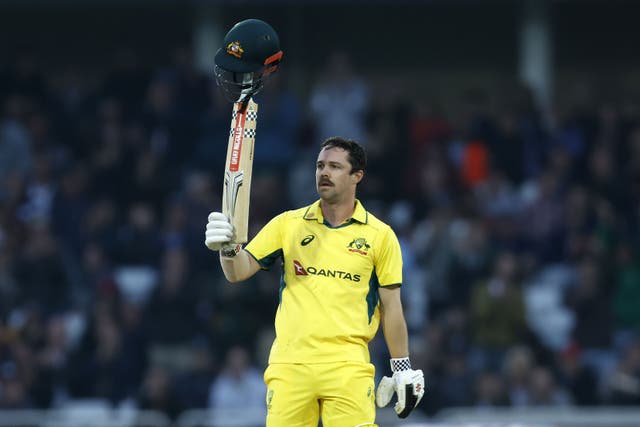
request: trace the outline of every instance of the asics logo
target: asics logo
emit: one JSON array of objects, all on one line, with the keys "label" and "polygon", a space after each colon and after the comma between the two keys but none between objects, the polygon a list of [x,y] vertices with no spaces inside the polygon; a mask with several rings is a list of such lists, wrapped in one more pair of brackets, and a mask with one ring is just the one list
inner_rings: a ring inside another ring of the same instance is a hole
[{"label": "asics logo", "polygon": [[314,240],[315,236],[311,234],[312,235],[308,235],[299,243],[303,246],[305,246],[312,242]]}]

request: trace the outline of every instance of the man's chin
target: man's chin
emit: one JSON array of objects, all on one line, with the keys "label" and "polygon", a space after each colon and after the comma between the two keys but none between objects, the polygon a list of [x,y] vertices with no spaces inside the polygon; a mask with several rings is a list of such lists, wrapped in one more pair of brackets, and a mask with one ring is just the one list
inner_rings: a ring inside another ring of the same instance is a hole
[{"label": "man's chin", "polygon": [[332,187],[326,186],[321,186],[317,188],[317,192],[320,197],[328,200],[332,199],[335,195],[333,191]]}]

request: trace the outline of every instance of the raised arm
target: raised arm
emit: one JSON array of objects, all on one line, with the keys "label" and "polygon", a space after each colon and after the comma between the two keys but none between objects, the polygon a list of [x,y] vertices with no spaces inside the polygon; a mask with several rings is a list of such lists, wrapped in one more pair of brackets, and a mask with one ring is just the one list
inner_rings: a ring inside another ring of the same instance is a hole
[{"label": "raised arm", "polygon": [[229,282],[238,282],[248,279],[260,270],[260,266],[256,260],[238,244],[232,242],[234,236],[233,227],[226,216],[219,212],[212,212],[208,218],[205,234],[205,245],[211,250],[220,252],[220,262],[225,276]]},{"label": "raised arm", "polygon": [[225,276],[228,281],[233,283],[246,280],[251,277],[260,270],[260,266],[256,260],[244,250],[240,249],[235,256],[231,257],[225,256],[221,250],[220,255],[220,263]]}]

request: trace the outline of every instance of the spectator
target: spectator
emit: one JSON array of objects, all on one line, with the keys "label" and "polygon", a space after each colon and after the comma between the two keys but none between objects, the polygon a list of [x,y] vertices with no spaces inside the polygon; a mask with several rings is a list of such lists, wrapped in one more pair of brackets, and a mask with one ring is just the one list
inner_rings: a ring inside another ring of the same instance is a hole
[{"label": "spectator", "polygon": [[193,360],[192,366],[184,372],[176,374],[175,383],[175,390],[181,407],[188,409],[202,409],[208,406],[210,387],[215,377],[217,369],[215,357],[207,340],[202,337],[197,337],[193,342],[191,349]]},{"label": "spectator", "polygon": [[588,187],[577,185],[569,189],[567,198],[566,221],[567,226],[565,244],[565,255],[567,260],[574,262],[588,255],[591,250],[592,240],[592,236],[596,227],[596,216],[591,195]]},{"label": "spectator", "polygon": [[77,226],[82,230],[83,244],[93,243],[99,246],[104,252],[108,259],[112,259],[118,256],[117,249],[118,220],[119,222],[118,209],[114,199],[99,197],[95,197],[92,203],[82,222]]},{"label": "spectator", "polygon": [[192,154],[195,143],[194,136],[189,126],[189,117],[183,114],[178,108],[176,100],[177,85],[176,76],[169,70],[163,70],[155,73],[148,86],[141,119],[144,127],[147,131],[150,144],[152,151],[162,159],[169,159],[175,164],[170,172],[178,172]]},{"label": "spectator", "polygon": [[218,141],[222,134],[223,141],[230,130],[231,116],[231,105],[220,91],[216,83],[210,82],[205,91],[211,99],[209,107],[202,113],[196,126],[198,130],[198,137],[195,143],[194,151],[190,159],[191,169],[202,170],[219,161],[226,158],[227,144],[223,143],[214,143],[211,141]]},{"label": "spectator", "polygon": [[640,405],[640,340],[636,339],[624,348],[618,365],[610,375],[606,384],[606,394],[608,403],[615,405]]},{"label": "spectator", "polygon": [[349,56],[345,52],[337,51],[331,54],[327,61],[326,68],[312,90],[310,97],[310,109],[317,124],[317,130],[316,141],[322,141],[332,136],[339,135],[362,142],[366,145],[368,139],[365,127],[365,116],[367,112],[368,96],[368,88],[366,82],[355,73]]},{"label": "spectator", "polygon": [[525,312],[520,280],[518,259],[513,253],[505,252],[498,255],[495,261],[493,275],[484,282],[479,284],[473,292],[470,304],[474,343],[477,345],[480,367],[494,369],[501,365],[505,353],[512,344],[520,342],[526,330]]},{"label": "spectator", "polygon": [[415,252],[415,259],[417,263],[423,266],[427,280],[425,285],[429,302],[429,315],[436,318],[449,304],[450,290],[448,286],[450,281],[448,276],[451,270],[453,251],[451,238],[452,224],[452,211],[447,208],[441,208],[433,211],[431,215],[418,222],[414,229],[412,241]]},{"label": "spectator", "polygon": [[115,309],[120,322],[120,326],[122,353],[122,358],[128,372],[127,377],[123,382],[127,390],[127,397],[134,396],[136,392],[143,380],[144,374],[147,370],[149,356],[147,352],[149,347],[149,339],[148,334],[144,327],[144,307],[138,304],[120,298],[115,301]]},{"label": "spectator", "polygon": [[168,416],[171,420],[175,420],[183,409],[180,404],[172,388],[172,379],[168,370],[159,366],[152,365],[146,372],[144,380],[137,396],[138,408],[145,410],[152,410],[161,412]]},{"label": "spectator", "polygon": [[24,106],[24,100],[19,97],[12,97],[6,103],[5,109],[10,113],[6,116],[0,116],[0,182],[5,183],[10,174],[16,173],[20,176],[24,176],[31,170],[32,164],[32,154],[30,150],[30,136],[24,125],[20,120]]},{"label": "spectator", "polygon": [[[19,291],[17,281],[12,270],[13,262],[12,256],[2,243],[0,243],[0,319],[3,318],[15,307],[17,295]],[[5,234],[0,228],[0,235]]]},{"label": "spectator", "polygon": [[445,365],[445,369],[443,373],[444,379],[438,391],[443,394],[442,398],[446,403],[447,406],[469,406],[473,400],[473,378],[469,368],[466,362],[466,353],[462,351],[449,353],[446,358]]},{"label": "spectator", "polygon": [[91,128],[93,149],[88,152],[89,158],[85,160],[90,164],[92,180],[90,186],[94,196],[102,197],[123,203],[126,198],[134,154],[128,150],[125,144],[121,106],[117,101],[108,98],[102,100],[98,108],[98,123]]},{"label": "spectator", "polygon": [[508,107],[499,113],[498,119],[498,134],[494,144],[491,148],[491,163],[492,169],[505,176],[511,184],[520,185],[527,177],[528,170],[525,167],[527,161],[534,163],[529,167],[538,168],[540,159],[533,153],[526,152],[527,147],[522,134],[517,111]]},{"label": "spectator", "polygon": [[251,365],[248,351],[244,347],[234,346],[228,352],[225,361],[220,373],[211,385],[209,396],[209,408],[214,409],[236,409],[246,411],[260,410],[266,412],[265,402],[266,390],[260,371]]},{"label": "spectator", "polygon": [[88,242],[85,246],[82,254],[81,279],[83,285],[78,291],[77,299],[84,306],[90,306],[92,301],[97,299],[102,300],[112,300],[118,297],[118,286],[113,276],[112,265],[103,247],[94,242]]},{"label": "spectator", "polygon": [[475,384],[475,400],[474,404],[478,409],[489,410],[493,408],[505,407],[508,403],[506,396],[504,383],[502,377],[496,373],[488,371],[484,371],[477,376]]},{"label": "spectator", "polygon": [[63,315],[53,315],[48,320],[45,326],[46,330],[46,335],[41,349],[37,349],[35,356],[38,373],[31,390],[35,406],[42,408],[47,408],[53,405],[55,401],[60,401],[62,398],[61,390],[64,390],[64,375],[68,366],[69,346],[70,341],[66,331],[65,319]]},{"label": "spectator", "polygon": [[199,325],[197,308],[197,296],[189,280],[190,274],[188,260],[184,251],[180,249],[173,249],[165,253],[163,259],[162,272],[159,285],[154,291],[146,307],[144,323],[149,341],[151,363],[171,370],[180,371],[190,368],[192,363],[190,343],[199,333]]},{"label": "spectator", "polygon": [[[370,114],[369,123],[370,137],[367,149],[367,178],[359,192],[359,197],[363,199],[379,200],[392,203],[400,197],[407,200],[414,195],[410,193],[416,189],[415,184],[421,168],[419,164],[423,156],[412,153],[409,144],[409,108],[406,101],[393,94],[394,89],[390,88],[382,97],[385,101],[384,105],[378,106],[376,110]],[[398,173],[396,165],[401,164],[405,161],[409,161],[403,172],[401,179],[388,180],[387,177]],[[407,187],[411,187],[410,191]]]},{"label": "spectator", "polygon": [[117,231],[116,244],[116,252],[117,256],[114,262],[125,266],[132,265],[154,267],[158,265],[161,249],[161,237],[157,231],[158,223],[157,225],[156,211],[147,203],[140,202],[129,205],[127,222]]},{"label": "spectator", "polygon": [[506,391],[510,405],[516,407],[520,407],[528,405],[531,399],[529,385],[531,374],[535,365],[533,354],[528,347],[518,346],[510,349],[505,355],[503,367],[503,373],[505,377],[506,385]]},{"label": "spectator", "polygon": [[[447,403],[440,390],[447,378],[443,375],[446,355],[444,341],[445,329],[443,325],[444,322],[438,317],[431,321],[428,327],[423,326],[421,333],[411,342],[423,344],[411,349],[412,353],[412,359],[416,361],[416,365],[421,366],[426,377],[430,378],[430,384],[431,396],[425,396],[418,407],[429,415],[433,415],[443,408],[446,407]],[[381,366],[388,358],[388,352],[381,337],[377,336],[371,343],[372,351],[372,361],[377,366]],[[382,376],[377,373],[376,382]],[[384,352],[380,351],[384,348]]]},{"label": "spectator", "polygon": [[62,249],[71,252],[75,258],[79,257],[84,243],[82,232],[82,228],[78,226],[86,217],[91,205],[89,197],[89,172],[85,166],[78,163],[76,163],[65,172],[60,179],[60,184],[53,196],[51,212],[52,229]]},{"label": "spectator", "polygon": [[570,392],[572,401],[579,406],[593,406],[597,405],[600,399],[599,392],[598,378],[593,369],[583,363],[581,359],[581,350],[577,344],[573,343],[557,354],[557,363],[559,384]]},{"label": "spectator", "polygon": [[28,227],[26,240],[21,252],[17,256],[15,266],[15,277],[19,284],[18,302],[22,304],[36,304],[47,312],[58,310],[65,308],[69,302],[70,283],[62,259],[50,230],[44,223],[34,223]]},{"label": "spectator", "polygon": [[566,216],[565,211],[564,194],[560,186],[559,177],[551,171],[545,171],[537,181],[535,189],[536,194],[534,200],[527,206],[520,218],[524,237],[527,241],[527,245],[540,261],[544,263],[554,263],[562,260],[564,255],[563,242]]},{"label": "spectator", "polygon": [[[409,129],[407,153],[407,158],[409,162],[403,177],[403,195],[409,196],[418,190],[419,175],[423,165],[423,161],[430,156],[430,153],[437,149],[442,149],[445,143],[450,140],[454,131],[444,115],[442,109],[435,105],[429,104],[422,101],[418,101],[413,104],[413,112],[407,125]],[[401,153],[403,150],[396,150]]]},{"label": "spectator", "polygon": [[17,215],[22,221],[29,222],[40,222],[49,223],[51,219],[51,212],[53,199],[55,190],[54,185],[53,168],[52,159],[44,153],[40,153],[34,156],[34,161],[32,170],[25,183],[24,199],[18,210]]},{"label": "spectator", "polygon": [[168,250],[181,248],[186,250],[187,238],[187,214],[185,206],[178,200],[170,200],[164,208],[163,221],[163,247]]},{"label": "spectator", "polygon": [[148,147],[137,154],[131,179],[128,189],[130,203],[142,202],[148,204],[156,213],[163,206],[165,194],[172,188],[169,179],[171,178],[165,173],[166,167],[161,158],[153,152],[151,148]]},{"label": "spectator", "polygon": [[469,303],[474,284],[478,283],[481,279],[489,274],[494,248],[489,241],[490,233],[485,221],[480,217],[471,217],[464,220],[458,220],[452,234],[451,239],[453,243],[453,257],[449,275],[451,304],[467,308]]},{"label": "spectator", "polygon": [[70,355],[66,376],[68,380],[68,389],[72,398],[100,398],[115,405],[131,395],[135,385],[128,370],[137,366],[131,364],[127,353],[128,349],[124,347],[122,331],[114,316],[112,306],[104,305],[97,305],[93,321],[88,327],[80,344]]},{"label": "spectator", "polygon": [[192,46],[185,45],[175,49],[173,53],[174,67],[173,71],[176,79],[176,89],[175,93],[177,109],[186,119],[192,118],[195,119],[199,118],[210,105],[210,98],[208,88],[212,81],[211,77],[204,74],[197,69]]},{"label": "spectator", "polygon": [[484,181],[480,182],[474,189],[475,194],[477,198],[477,205],[484,216],[491,220],[495,218],[499,220],[502,217],[512,217],[518,214],[521,207],[521,201],[511,184],[504,175],[497,171],[490,171]]},{"label": "spectator", "polygon": [[0,409],[11,410],[25,409],[29,408],[32,404],[29,400],[28,390],[23,380],[17,374],[15,365],[10,362],[5,362],[0,368],[1,372],[0,377],[0,386],[2,390],[2,394],[0,394]]},{"label": "spectator", "polygon": [[272,76],[269,82],[257,98],[259,105],[259,142],[255,146],[254,168],[258,173],[264,172],[281,174],[294,157],[296,147],[298,127],[300,122],[300,106],[298,100],[285,86],[283,82],[286,81],[280,71]]},{"label": "spectator", "polygon": [[594,368],[599,375],[605,375],[610,367],[612,358],[610,349],[612,344],[613,318],[611,311],[611,302],[604,283],[601,270],[593,257],[585,257],[577,267],[576,282],[567,292],[567,303],[575,315],[575,324],[573,332],[573,338],[583,351],[583,357],[588,364]]},{"label": "spectator", "polygon": [[625,200],[623,187],[618,176],[619,171],[615,168],[614,155],[611,148],[604,145],[598,145],[591,151],[589,163],[590,179],[589,186],[594,189],[596,195],[603,197],[616,208],[620,209],[624,207]]},{"label": "spectator", "polygon": [[539,366],[532,370],[530,377],[530,399],[528,403],[529,406],[566,406],[570,404],[570,398],[567,392],[556,384],[555,379],[549,369],[544,367]]},{"label": "spectator", "polygon": [[637,250],[628,242],[624,242],[618,246],[617,261],[618,266],[613,301],[613,309],[618,329],[622,331],[640,331],[640,287],[640,259],[637,254]]},{"label": "spectator", "polygon": [[185,249],[190,253],[192,266],[197,269],[208,271],[213,268],[207,253],[202,250],[201,227],[198,221],[204,214],[205,218],[214,206],[220,206],[222,197],[222,180],[218,187],[213,187],[214,181],[210,173],[200,170],[191,170],[185,175],[179,196],[179,200],[184,206],[186,216],[185,233],[187,245]]}]

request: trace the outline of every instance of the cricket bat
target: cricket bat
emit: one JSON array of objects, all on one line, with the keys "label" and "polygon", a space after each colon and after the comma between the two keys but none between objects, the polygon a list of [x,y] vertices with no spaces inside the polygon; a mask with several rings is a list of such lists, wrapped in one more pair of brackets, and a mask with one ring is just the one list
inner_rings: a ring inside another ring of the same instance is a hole
[{"label": "cricket bat", "polygon": [[234,103],[226,157],[222,203],[222,211],[230,220],[235,232],[234,243],[246,243],[248,239],[248,223],[250,199],[250,192],[254,152],[254,148],[257,120],[258,105],[250,97],[243,101]]}]

